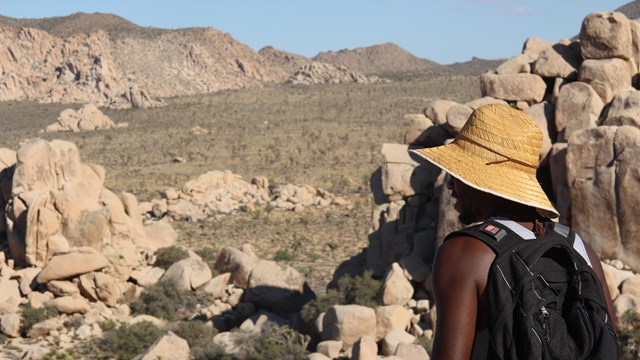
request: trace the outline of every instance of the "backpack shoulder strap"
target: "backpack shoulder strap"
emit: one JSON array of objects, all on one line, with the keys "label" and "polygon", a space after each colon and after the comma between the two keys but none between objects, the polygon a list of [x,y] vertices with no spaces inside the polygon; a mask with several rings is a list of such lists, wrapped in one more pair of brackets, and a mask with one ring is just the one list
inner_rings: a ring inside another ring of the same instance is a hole
[{"label": "backpack shoulder strap", "polygon": [[446,236],[445,241],[455,237],[464,236],[473,237],[480,240],[492,249],[495,254],[500,254],[505,250],[513,247],[525,240],[505,225],[498,222],[490,220],[481,224],[477,225],[453,232]]}]

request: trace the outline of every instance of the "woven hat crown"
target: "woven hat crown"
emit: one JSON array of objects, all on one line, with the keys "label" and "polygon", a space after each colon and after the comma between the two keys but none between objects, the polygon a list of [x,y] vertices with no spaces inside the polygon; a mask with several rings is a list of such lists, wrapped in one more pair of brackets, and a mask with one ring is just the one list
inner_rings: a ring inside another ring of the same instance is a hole
[{"label": "woven hat crown", "polygon": [[558,212],[551,203],[538,181],[536,175],[542,143],[542,131],[532,119],[525,114],[506,105],[490,104],[478,108],[471,115],[452,143],[436,147],[411,150],[473,188],[513,201],[536,208],[541,215],[553,218],[558,216]]},{"label": "woven hat crown", "polygon": [[517,170],[535,174],[538,164],[542,143],[542,133],[539,127],[525,114],[508,106],[497,104],[489,104],[476,109],[460,131],[454,142],[468,152],[487,160],[487,164],[502,163],[503,166],[507,166]]}]

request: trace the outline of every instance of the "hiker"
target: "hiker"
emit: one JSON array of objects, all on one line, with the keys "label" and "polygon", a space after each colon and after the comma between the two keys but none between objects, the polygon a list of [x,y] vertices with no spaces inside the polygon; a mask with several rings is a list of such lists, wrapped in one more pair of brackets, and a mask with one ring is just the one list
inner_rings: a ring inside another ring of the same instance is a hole
[{"label": "hiker", "polygon": [[[545,221],[560,216],[536,180],[536,173],[542,140],[541,130],[527,115],[506,105],[489,104],[475,110],[452,143],[443,146],[413,150],[417,154],[444,170],[450,175],[449,187],[462,223],[469,224],[491,220],[493,225],[487,225],[483,228],[491,240],[498,243],[499,231],[517,234],[520,238],[535,241],[545,232]],[[499,358],[492,344],[490,321],[491,302],[487,287],[492,264],[497,255],[485,241],[479,241],[480,236],[453,233],[438,249],[433,266],[433,285],[437,314],[432,359],[490,359]],[[598,257],[586,242],[575,236],[573,247],[592,268],[601,284],[595,287],[604,294],[602,309],[605,319],[612,326],[614,312],[603,271]]]}]

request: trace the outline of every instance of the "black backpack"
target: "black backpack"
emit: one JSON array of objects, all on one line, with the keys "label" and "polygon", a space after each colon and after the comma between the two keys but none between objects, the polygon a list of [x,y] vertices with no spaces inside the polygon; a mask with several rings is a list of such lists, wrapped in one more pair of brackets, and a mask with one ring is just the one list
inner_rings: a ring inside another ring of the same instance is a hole
[{"label": "black backpack", "polygon": [[506,226],[496,221],[489,221],[482,224],[449,234],[446,239],[458,236],[470,236],[485,242],[497,255],[491,266],[487,286],[490,306],[489,331],[493,354],[499,359],[560,359],[564,360],[589,359],[619,359],[617,338],[608,314],[602,286],[592,269],[585,260],[573,247],[575,233],[566,226],[551,222],[546,222],[544,234],[534,240],[525,240]]}]

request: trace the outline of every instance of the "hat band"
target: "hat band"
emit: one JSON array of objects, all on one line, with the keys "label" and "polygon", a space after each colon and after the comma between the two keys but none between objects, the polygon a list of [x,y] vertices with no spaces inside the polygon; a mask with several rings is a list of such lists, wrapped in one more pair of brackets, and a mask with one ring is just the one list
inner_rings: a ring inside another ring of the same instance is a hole
[{"label": "hat band", "polygon": [[458,133],[457,140],[461,139],[468,142],[480,147],[492,153],[500,156],[506,159],[502,160],[495,160],[487,162],[486,165],[497,164],[509,161],[522,166],[536,170],[537,170],[538,166],[529,163],[516,158],[511,157],[503,154],[476,141],[468,137],[461,133]]}]

